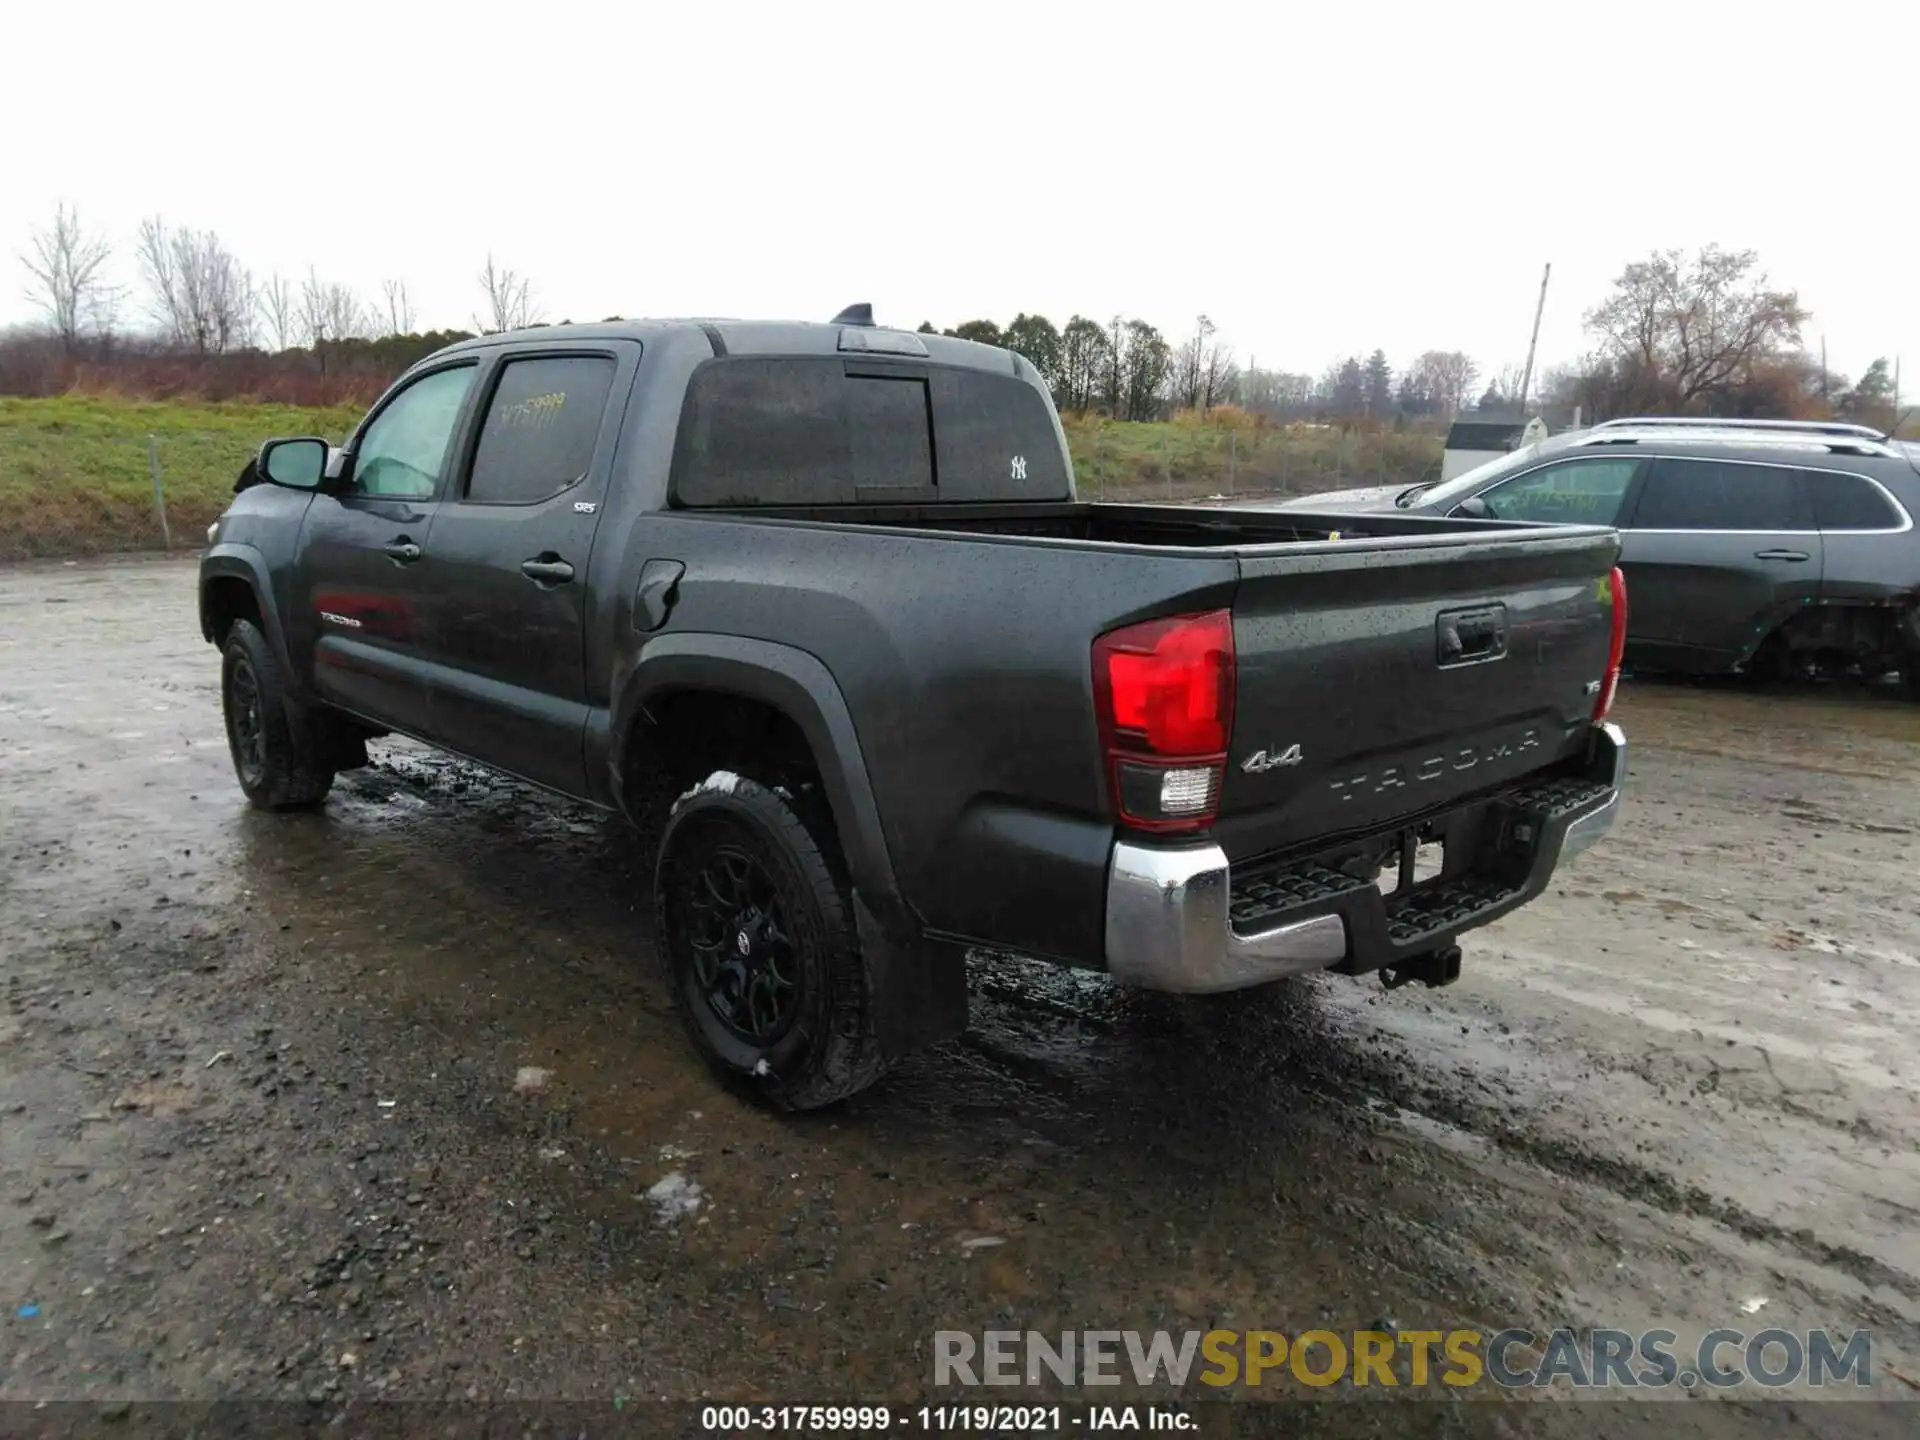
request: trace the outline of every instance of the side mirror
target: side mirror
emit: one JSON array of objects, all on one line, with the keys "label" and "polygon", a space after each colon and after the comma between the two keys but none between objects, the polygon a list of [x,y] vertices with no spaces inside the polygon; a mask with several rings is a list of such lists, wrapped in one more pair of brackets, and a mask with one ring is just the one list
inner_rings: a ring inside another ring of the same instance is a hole
[{"label": "side mirror", "polygon": [[1477,495],[1466,498],[1455,507],[1455,514],[1478,519],[1491,519],[1496,518],[1484,499]]},{"label": "side mirror", "polygon": [[261,447],[255,466],[261,477],[276,485],[297,490],[315,490],[321,488],[324,480],[330,447],[324,439],[308,437],[269,440]]}]

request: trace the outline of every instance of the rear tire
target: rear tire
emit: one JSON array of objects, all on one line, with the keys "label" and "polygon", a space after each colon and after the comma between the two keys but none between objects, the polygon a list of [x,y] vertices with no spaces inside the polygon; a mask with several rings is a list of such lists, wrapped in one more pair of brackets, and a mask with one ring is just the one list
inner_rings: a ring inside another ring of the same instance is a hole
[{"label": "rear tire", "polygon": [[830,824],[819,818],[810,827],[787,797],[754,781],[719,770],[676,803],[661,835],[654,882],[657,941],[671,992],[694,1045],[722,1080],[751,1090],[782,1110],[810,1110],[834,1103],[872,1085],[885,1071],[848,883]]},{"label": "rear tire", "polygon": [[229,632],[223,654],[222,690],[226,727],[236,776],[250,803],[260,808],[277,810],[314,806],[329,793],[335,772],[319,742],[318,727],[309,711],[288,699],[278,662],[264,634],[249,620],[235,620]]}]

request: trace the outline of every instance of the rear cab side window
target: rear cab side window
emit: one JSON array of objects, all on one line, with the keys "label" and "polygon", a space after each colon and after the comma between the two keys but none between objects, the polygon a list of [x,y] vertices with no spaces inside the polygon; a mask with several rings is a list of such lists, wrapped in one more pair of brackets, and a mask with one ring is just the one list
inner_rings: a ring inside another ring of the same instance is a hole
[{"label": "rear cab side window", "polygon": [[866,358],[741,356],[708,362],[692,377],[676,441],[672,489],[674,503],[691,507],[798,506],[1000,498],[1064,498],[1070,490],[1066,463],[1050,412],[1037,390],[1016,378],[960,368]]},{"label": "rear cab side window", "polygon": [[1781,466],[1701,459],[1659,458],[1652,461],[1630,524],[1636,530],[1789,532],[1811,532],[1814,528],[1809,500],[1795,469]]},{"label": "rear cab side window", "polygon": [[1861,476],[1824,470],[1801,471],[1802,483],[1810,497],[1813,516],[1821,531],[1898,531],[1906,528],[1907,520],[1877,485]]},{"label": "rear cab side window", "polygon": [[944,368],[933,371],[933,402],[942,498],[949,500],[1064,500],[1071,494],[1071,472],[1051,411],[1037,388],[1012,374],[961,368]]},{"label": "rear cab side window", "polygon": [[930,495],[935,484],[928,389],[923,373],[851,364],[839,358],[795,359],[744,357],[707,364],[691,380],[676,444],[673,487],[680,503],[697,506],[852,504],[876,489],[917,496]]},{"label": "rear cab side window", "polygon": [[471,504],[528,505],[547,500],[579,483],[591,465],[617,366],[611,357],[598,355],[534,356],[504,360],[482,421],[463,500]]}]

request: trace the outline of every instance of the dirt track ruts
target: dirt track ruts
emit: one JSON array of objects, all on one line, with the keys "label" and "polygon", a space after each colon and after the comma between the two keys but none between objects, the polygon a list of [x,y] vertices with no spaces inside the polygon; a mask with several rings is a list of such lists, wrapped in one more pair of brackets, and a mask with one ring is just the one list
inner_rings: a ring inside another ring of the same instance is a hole
[{"label": "dirt track ruts", "polygon": [[[312,816],[252,814],[233,785],[218,715],[216,657],[197,634],[189,565],[163,562],[0,568],[0,1399],[129,1397],[906,1399],[926,1391],[935,1329],[1532,1325],[1873,1327],[1878,1392],[1897,1400],[1920,1378],[1920,708],[1862,696],[1629,684],[1618,711],[1634,748],[1623,823],[1536,905],[1469,939],[1463,981],[1433,993],[1330,978],[1204,1002],[1125,993],[1096,978],[986,961],[974,967],[974,1029],[830,1114],[777,1119],[718,1091],[688,1051],[653,968],[638,842],[620,825],[403,743],[387,743]],[[1884,1423],[1884,1412],[1829,1404],[1768,1416],[1816,1435]],[[699,1210],[669,1225],[644,1192],[674,1171],[702,1187]],[[1661,1406],[1659,1434],[1713,1426],[1749,1411]],[[1568,1412],[1574,1433],[1641,1422]],[[523,1066],[552,1072],[545,1089],[515,1090]]]}]

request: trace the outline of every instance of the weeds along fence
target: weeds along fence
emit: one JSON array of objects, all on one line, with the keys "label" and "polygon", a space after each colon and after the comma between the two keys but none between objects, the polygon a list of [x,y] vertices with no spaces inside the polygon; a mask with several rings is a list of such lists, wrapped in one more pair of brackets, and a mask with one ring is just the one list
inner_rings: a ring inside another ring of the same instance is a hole
[{"label": "weeds along fence", "polygon": [[[357,406],[318,408],[239,402],[138,401],[107,395],[67,395],[34,399],[0,397],[0,562],[146,551],[197,552],[210,522],[227,506],[236,476],[264,438],[274,435],[318,435],[337,441],[349,433],[361,412]],[[1081,494],[1088,499],[1201,503],[1211,499],[1299,496],[1349,486],[1405,484],[1438,477],[1442,441],[1437,436],[1409,431],[1344,431],[1319,426],[1274,426],[1229,410],[1164,422],[1134,423],[1068,415],[1065,422]]]},{"label": "weeds along fence", "polygon": [[[203,545],[205,530],[229,500],[233,484],[250,451],[219,432],[196,434],[173,431],[101,438],[70,447],[57,441],[24,464],[0,448],[0,561],[170,550],[193,553]],[[203,477],[225,471],[224,487],[202,483]]]},{"label": "weeds along fence", "polygon": [[43,399],[0,398],[0,562],[146,551],[198,552],[209,524],[224,510],[239,472],[263,439],[276,434],[317,434],[338,440],[359,413],[352,408],[314,409],[245,403],[138,402],[104,396],[62,396]]},{"label": "weeds along fence", "polygon": [[1230,415],[1210,423],[1185,420],[1146,425],[1072,416],[1067,424],[1078,486],[1084,499],[1191,502],[1230,498],[1293,497],[1359,486],[1407,485],[1439,477],[1443,446],[1441,436],[1421,432],[1239,423]]},{"label": "weeds along fence", "polygon": [[0,562],[143,551],[192,550],[224,504],[176,485],[173,496],[167,494],[167,469],[183,465],[182,448],[195,448],[191,440],[151,433],[109,446],[93,446],[84,471],[57,464],[37,467],[24,483],[17,474],[0,475]]}]

